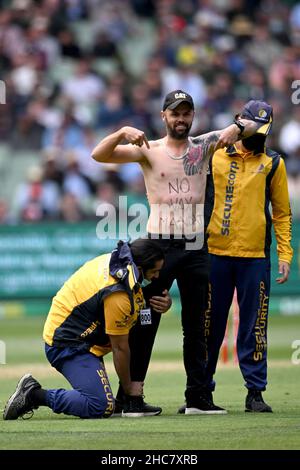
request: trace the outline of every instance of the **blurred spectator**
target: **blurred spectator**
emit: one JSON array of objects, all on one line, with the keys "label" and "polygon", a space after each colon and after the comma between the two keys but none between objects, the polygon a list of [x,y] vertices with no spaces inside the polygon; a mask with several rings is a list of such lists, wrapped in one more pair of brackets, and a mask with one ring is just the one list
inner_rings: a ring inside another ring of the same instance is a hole
[{"label": "blurred spectator", "polygon": [[51,219],[57,216],[59,206],[60,194],[58,186],[54,181],[48,180],[43,178],[43,172],[41,167],[37,166],[33,166],[28,169],[27,177],[27,181],[21,184],[21,185],[17,190],[15,203],[17,212],[21,220],[25,222],[38,222],[47,219]]},{"label": "blurred spectator", "polygon": [[63,94],[68,98],[75,104],[79,103],[92,103],[98,100],[104,92],[105,88],[105,84],[101,78],[92,73],[89,61],[85,59],[80,59],[77,65],[74,77],[69,78],[64,82],[62,90]]},{"label": "blurred spectator", "polygon": [[292,115],[292,118],[285,123],[282,128],[279,137],[279,143],[284,152],[288,154],[291,154],[297,150],[300,146],[300,105],[294,107],[294,111]]},{"label": "blurred spectator", "polygon": [[92,54],[94,57],[101,58],[118,58],[118,49],[115,43],[110,37],[108,33],[103,31],[100,31],[96,37],[96,39],[92,50]]},{"label": "blurred spectator", "polygon": [[48,30],[48,18],[44,17],[37,17],[31,22],[29,26],[25,31],[25,50],[28,55],[35,57],[38,70],[45,70],[52,66],[54,66],[59,56],[59,47],[58,43],[56,39],[49,35]]},{"label": "blurred spectator", "polygon": [[195,105],[201,107],[204,103],[207,97],[206,86],[204,81],[197,71],[192,65],[188,64],[178,64],[178,68],[166,69],[162,70],[162,94],[165,95],[173,90],[179,89],[183,89],[193,97]]},{"label": "blurred spectator", "polygon": [[275,39],[271,35],[267,27],[263,25],[257,25],[254,32],[253,39],[248,43],[246,47],[247,53],[254,63],[263,68],[267,71],[275,60],[282,54],[283,48],[281,44]]},{"label": "blurred spectator", "polygon": [[154,16],[155,12],[156,3],[155,0],[131,0],[131,3],[134,10],[137,15],[144,17],[150,17],[150,18]]},{"label": "blurred spectator", "polygon": [[7,204],[5,200],[1,199],[0,200],[0,225],[6,225],[11,223],[12,221],[12,220],[9,214],[9,209]]},{"label": "blurred spectator", "polygon": [[9,66],[12,60],[15,56],[24,52],[24,44],[22,40],[22,29],[18,25],[13,22],[13,11],[6,9],[0,11],[0,44],[1,60],[3,61],[4,65]]},{"label": "blurred spectator", "polygon": [[32,95],[36,86],[38,82],[38,70],[37,72],[38,65],[37,58],[33,56],[19,53],[13,56],[12,61],[12,68],[10,74],[11,80],[15,90],[16,94],[21,97],[28,98]]},{"label": "blurred spectator", "polygon": [[119,178],[116,165],[112,165],[108,171],[106,180],[99,184],[96,190],[96,196],[93,205],[93,214],[96,214],[100,219],[104,218],[116,223],[119,211],[119,194],[122,194],[123,186],[122,182]]},{"label": "blurred spectator", "polygon": [[43,154],[43,163],[44,179],[55,182],[60,189],[62,186],[64,175],[63,171],[61,170],[62,164],[59,160],[60,156],[60,151],[56,148],[48,148]]},{"label": "blurred spectator", "polygon": [[70,193],[64,193],[61,199],[59,217],[62,221],[70,223],[76,223],[81,221],[84,217],[84,215],[81,209],[78,201],[74,195]]},{"label": "blurred spectator", "polygon": [[79,145],[73,150],[73,154],[78,164],[80,172],[90,183],[93,188],[97,183],[105,178],[105,166],[97,164],[90,156],[92,150],[95,146],[97,142],[96,136],[94,130],[87,126],[82,129],[82,138]]},{"label": "blurred spectator", "polygon": [[145,129],[148,135],[155,135],[155,132],[151,114],[148,106],[149,94],[148,96],[149,91],[146,85],[141,83],[133,86],[131,95],[130,100],[131,105],[129,115],[126,120],[127,124],[125,124],[140,129]]},{"label": "blurred spectator", "polygon": [[88,179],[81,174],[78,163],[76,159],[76,155],[71,151],[68,156],[68,160],[65,172],[62,186],[64,193],[68,193],[73,195],[77,200],[79,204],[83,204],[91,195],[91,189],[90,184]]},{"label": "blurred spectator", "polygon": [[82,54],[81,49],[77,43],[75,39],[75,37],[73,33],[70,29],[65,29],[61,31],[60,31],[58,35],[59,44],[60,50],[61,55],[64,57],[68,57],[74,59],[78,59],[82,58]]},{"label": "blurred spectator", "polygon": [[286,47],[283,51],[282,55],[277,58],[272,64],[269,73],[269,87],[274,89],[276,91],[285,94],[287,98],[290,98],[291,90],[291,85],[293,81],[299,78],[300,68],[298,57],[298,53],[295,49],[291,47]]},{"label": "blurred spectator", "polygon": [[124,98],[122,90],[116,87],[110,87],[106,92],[103,100],[100,105],[96,120],[96,127],[104,129],[106,130],[104,131],[109,133],[112,129],[120,127],[122,122],[129,118],[130,112],[129,108],[126,104]]},{"label": "blurred spectator", "polygon": [[75,113],[74,108],[70,107],[66,109],[64,116],[59,114],[52,117],[55,118],[51,121],[43,134],[42,142],[42,146],[45,150],[50,147],[55,147],[68,150],[80,146],[83,139],[83,135],[84,133],[83,128],[75,117]]}]

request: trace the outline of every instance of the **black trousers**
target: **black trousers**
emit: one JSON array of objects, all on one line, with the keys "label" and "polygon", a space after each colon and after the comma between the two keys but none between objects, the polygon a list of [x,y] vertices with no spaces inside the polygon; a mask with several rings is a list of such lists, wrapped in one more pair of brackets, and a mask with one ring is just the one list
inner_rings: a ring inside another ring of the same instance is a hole
[{"label": "black trousers", "polygon": [[[204,389],[205,369],[207,357],[207,351],[204,324],[205,312],[207,308],[209,261],[206,245],[200,250],[186,250],[186,239],[160,239],[156,241],[163,247],[165,255],[165,262],[158,279],[154,281],[144,289],[144,295],[148,306],[149,298],[155,295],[161,295],[164,289],[170,289],[176,278],[181,298],[181,316],[183,336],[183,355],[184,365],[187,377],[187,395],[194,394]],[[160,321],[161,315],[152,310],[152,323],[148,325],[142,325],[139,318],[137,323],[130,331],[129,340],[131,352],[131,377],[133,381],[144,381],[147,371],[156,334]]]}]

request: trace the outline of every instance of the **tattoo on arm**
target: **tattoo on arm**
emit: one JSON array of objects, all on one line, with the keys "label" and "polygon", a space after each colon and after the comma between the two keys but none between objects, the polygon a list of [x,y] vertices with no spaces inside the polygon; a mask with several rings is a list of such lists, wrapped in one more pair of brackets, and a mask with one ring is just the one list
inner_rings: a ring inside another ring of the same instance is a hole
[{"label": "tattoo on arm", "polygon": [[194,139],[194,141],[199,142],[199,143],[202,147],[203,155],[203,159],[205,160],[209,158],[213,155],[215,149],[215,145],[218,141],[220,136],[220,132],[211,132],[206,134],[205,134]]},{"label": "tattoo on arm", "polygon": [[192,145],[187,154],[184,158],[183,162],[185,174],[189,176],[197,174],[202,172],[202,171],[205,166],[205,171],[208,163],[215,150],[215,144],[219,141],[220,132],[212,132],[191,139]]}]

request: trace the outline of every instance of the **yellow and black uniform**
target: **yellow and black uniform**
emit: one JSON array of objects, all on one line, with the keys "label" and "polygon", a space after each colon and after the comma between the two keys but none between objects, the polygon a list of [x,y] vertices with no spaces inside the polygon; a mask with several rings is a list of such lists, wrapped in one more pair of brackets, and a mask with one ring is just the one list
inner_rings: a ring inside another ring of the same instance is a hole
[{"label": "yellow and black uniform", "polygon": [[102,356],[111,351],[109,335],[128,335],[129,331],[136,321],[140,310],[144,303],[143,293],[137,280],[139,276],[139,271],[133,260],[129,244],[120,241],[116,249],[110,254],[102,255],[87,262],[68,279],[54,298],[44,328],[45,351],[50,364],[63,374],[72,386],[74,390],[56,389],[46,391],[46,404],[56,413],[62,413],[83,418],[90,418],[109,417],[114,411],[114,401]]},{"label": "yellow and black uniform", "polygon": [[[226,149],[220,149],[215,152],[212,161],[212,173],[214,190],[214,200],[213,213],[208,228],[208,245],[210,253],[223,256],[248,257],[262,258],[269,255],[271,240],[271,226],[273,221],[278,247],[278,258],[283,261],[291,262],[293,251],[290,244],[291,236],[291,215],[285,166],[282,158],[274,151],[266,149],[265,153],[256,154],[252,152],[239,153],[234,145]],[[269,210],[270,201],[272,205],[272,217]]]},{"label": "yellow and black uniform", "polygon": [[[138,314],[144,303],[142,291],[134,276],[133,266],[128,266],[129,273],[124,283],[110,274],[110,266],[111,254],[105,254],[87,262],[67,280],[54,298],[45,324],[43,336],[46,343],[50,346],[62,347],[85,343],[89,351],[98,356],[102,356],[111,351],[111,348],[108,335],[122,335],[127,334],[136,321]],[[120,271],[119,275],[124,273]]]},{"label": "yellow and black uniform", "polygon": [[[240,313],[237,346],[240,367],[248,390],[261,391],[265,390],[267,382],[267,323],[270,289],[270,260],[271,226],[273,222],[277,243],[278,257],[280,261],[291,262],[293,253],[291,246],[291,216],[285,167],[283,159],[275,152],[265,148],[263,153],[248,152],[244,146],[244,151],[232,146],[225,149],[219,149],[214,153],[211,164],[211,175],[214,193],[213,209],[208,227],[208,247],[210,255],[210,280],[211,288],[210,307],[207,312],[209,354],[206,372],[207,382],[213,391],[214,385],[213,378],[216,368],[219,352],[225,333],[228,315],[234,291],[236,287]],[[272,204],[272,216],[269,208]]]}]

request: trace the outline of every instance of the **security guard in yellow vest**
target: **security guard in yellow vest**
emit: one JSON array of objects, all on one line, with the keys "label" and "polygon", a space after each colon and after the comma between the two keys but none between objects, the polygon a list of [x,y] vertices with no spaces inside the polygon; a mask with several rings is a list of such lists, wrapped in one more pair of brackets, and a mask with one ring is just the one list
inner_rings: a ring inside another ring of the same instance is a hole
[{"label": "security guard in yellow vest", "polygon": [[[157,278],[164,261],[164,253],[156,242],[148,239],[138,239],[130,244],[120,241],[116,249],[111,253],[97,257],[86,263],[68,279],[54,298],[44,328],[45,349],[47,357],[52,366],[62,373],[72,386],[73,390],[58,389],[54,390],[43,390],[38,382],[29,373],[22,377],[18,384],[16,391],[8,401],[4,411],[4,420],[16,419],[42,405],[50,407],[54,412],[77,416],[83,418],[95,418],[108,417],[114,412],[114,400],[102,357],[112,350],[116,372],[126,395],[126,401],[122,415],[135,417],[160,414],[161,408],[152,406],[145,403],[142,396],[136,396],[133,384],[130,377],[130,354],[128,342],[129,331],[135,323],[144,306],[144,299],[142,289],[143,282]],[[156,309],[162,313],[169,308],[169,295],[156,299]]]},{"label": "security guard in yellow vest", "polygon": [[[240,116],[257,122],[261,126],[253,137],[242,138],[243,127],[240,121],[235,121],[240,128],[242,140],[226,149],[219,149],[214,153],[211,164],[214,198],[213,210],[208,228],[208,246],[211,259],[211,300],[209,348],[209,357],[207,371],[207,382],[214,391],[213,376],[215,372],[219,351],[224,337],[229,309],[232,301],[234,291],[236,287],[240,312],[237,348],[240,368],[243,375],[248,393],[246,399],[245,411],[264,412],[272,412],[271,407],[264,402],[261,392],[265,390],[267,382],[267,319],[270,289],[270,259],[271,227],[273,222],[276,238],[279,263],[279,272],[282,276],[277,279],[277,283],[285,283],[288,278],[293,252],[291,245],[291,217],[286,172],[284,162],[280,155],[265,147],[265,140],[271,129],[273,117],[272,107],[265,102],[251,100],[245,106]],[[270,203],[272,207],[272,215],[269,209]]]}]

